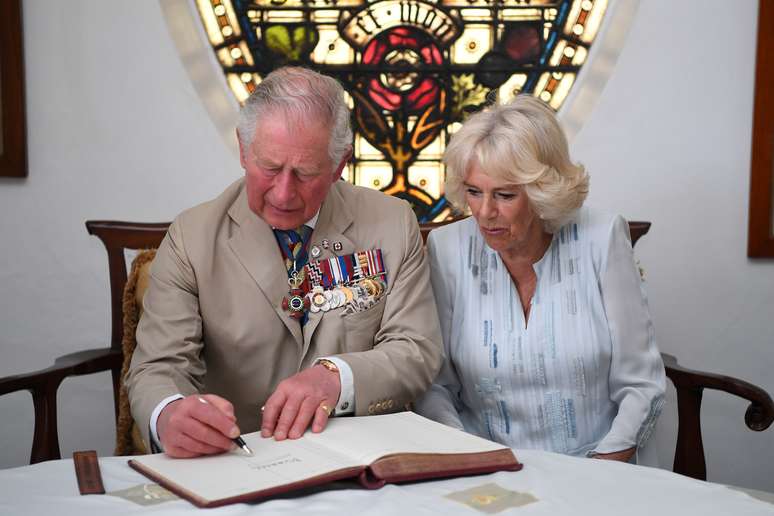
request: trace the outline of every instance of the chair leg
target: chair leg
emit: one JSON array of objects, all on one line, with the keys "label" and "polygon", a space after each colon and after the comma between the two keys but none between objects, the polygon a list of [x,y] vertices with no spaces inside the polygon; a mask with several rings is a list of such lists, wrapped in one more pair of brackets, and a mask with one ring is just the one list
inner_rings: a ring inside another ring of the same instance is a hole
[{"label": "chair leg", "polygon": [[702,397],[702,388],[676,387],[679,418],[678,432],[673,471],[697,479],[706,480],[706,466],[700,424],[700,412]]},{"label": "chair leg", "polygon": [[113,383],[114,403],[115,420],[118,422],[119,417],[120,395],[121,367],[111,369]]},{"label": "chair leg", "polygon": [[62,377],[42,384],[31,390],[34,405],[35,421],[32,451],[30,459],[30,464],[61,458],[58,437],[56,400],[58,387],[61,382]]}]

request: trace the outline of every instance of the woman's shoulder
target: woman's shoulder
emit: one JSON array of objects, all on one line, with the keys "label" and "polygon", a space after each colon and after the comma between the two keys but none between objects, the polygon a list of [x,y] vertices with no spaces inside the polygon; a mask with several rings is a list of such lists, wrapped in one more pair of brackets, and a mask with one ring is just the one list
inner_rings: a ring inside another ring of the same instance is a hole
[{"label": "woman's shoulder", "polygon": [[571,220],[559,229],[575,239],[581,239],[597,243],[603,243],[610,239],[612,233],[625,227],[628,235],[628,227],[625,219],[619,214],[594,207],[588,206],[584,206],[578,210]]}]

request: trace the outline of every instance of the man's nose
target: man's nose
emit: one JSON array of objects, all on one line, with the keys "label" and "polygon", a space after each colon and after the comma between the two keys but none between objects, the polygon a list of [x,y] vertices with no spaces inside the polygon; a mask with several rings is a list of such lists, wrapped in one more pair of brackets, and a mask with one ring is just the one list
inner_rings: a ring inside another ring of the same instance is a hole
[{"label": "man's nose", "polygon": [[280,203],[288,203],[294,200],[297,194],[296,178],[294,174],[291,170],[287,169],[279,173],[276,177],[273,189],[275,196],[275,202]]}]

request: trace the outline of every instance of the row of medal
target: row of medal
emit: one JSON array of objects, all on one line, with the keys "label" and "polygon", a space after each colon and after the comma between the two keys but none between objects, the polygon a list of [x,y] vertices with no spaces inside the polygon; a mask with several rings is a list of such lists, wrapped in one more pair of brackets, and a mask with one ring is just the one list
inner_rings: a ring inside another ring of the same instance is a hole
[{"label": "row of medal", "polygon": [[363,311],[370,308],[379,300],[386,289],[385,279],[381,275],[362,279],[350,284],[340,284],[328,290],[319,285],[315,286],[305,295],[304,306],[313,313],[330,311],[341,307],[345,307],[341,315]]}]

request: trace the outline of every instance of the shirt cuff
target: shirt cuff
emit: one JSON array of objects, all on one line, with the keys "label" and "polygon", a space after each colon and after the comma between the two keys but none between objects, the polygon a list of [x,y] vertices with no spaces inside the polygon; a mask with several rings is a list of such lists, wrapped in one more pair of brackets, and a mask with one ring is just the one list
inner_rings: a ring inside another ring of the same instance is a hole
[{"label": "shirt cuff", "polygon": [[151,415],[150,422],[150,433],[152,441],[151,446],[156,447],[158,451],[163,452],[163,448],[157,433],[157,420],[162,410],[170,403],[179,399],[185,398],[180,394],[175,394],[164,399],[156,406]]},{"label": "shirt cuff", "polygon": [[328,360],[336,365],[339,371],[341,390],[335,411],[335,415],[347,415],[355,413],[354,392],[354,385],[353,374],[351,368],[344,360],[331,356],[320,357],[314,362],[316,363],[324,359]]}]

